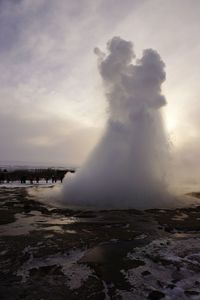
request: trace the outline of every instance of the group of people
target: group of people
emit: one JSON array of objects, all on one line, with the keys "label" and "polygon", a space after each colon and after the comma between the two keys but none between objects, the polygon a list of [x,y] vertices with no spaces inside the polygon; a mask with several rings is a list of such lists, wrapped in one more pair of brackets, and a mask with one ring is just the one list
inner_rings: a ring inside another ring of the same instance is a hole
[{"label": "group of people", "polygon": [[50,177],[41,178],[38,176],[35,177],[31,176],[26,176],[24,175],[20,177],[20,181],[22,184],[26,184],[27,182],[27,181],[31,184],[35,184],[33,183],[39,184],[39,181],[43,179],[48,183],[50,180],[53,183],[57,183],[55,182],[60,181],[62,183],[64,176],[64,175],[58,177],[53,175]]},{"label": "group of people", "polygon": [[51,183],[55,183],[58,181],[62,182],[65,175],[68,171],[67,170],[63,171],[60,170],[56,171],[50,171],[52,172],[45,170],[44,172],[43,170],[29,171],[24,170],[18,171],[10,172],[5,169],[6,170],[0,170],[0,184],[11,183],[15,181],[18,181],[22,183],[20,184],[27,184],[25,183],[32,184],[39,184],[41,180],[45,180],[47,184],[48,183],[51,182]]}]

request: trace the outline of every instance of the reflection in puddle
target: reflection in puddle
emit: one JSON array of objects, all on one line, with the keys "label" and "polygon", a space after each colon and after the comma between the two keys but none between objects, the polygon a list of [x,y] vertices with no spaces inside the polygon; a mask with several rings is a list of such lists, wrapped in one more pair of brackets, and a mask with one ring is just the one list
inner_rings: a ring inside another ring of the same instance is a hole
[{"label": "reflection in puddle", "polygon": [[[63,225],[75,223],[76,222],[76,218],[72,217],[63,217],[61,218],[52,216],[48,216],[44,215],[39,211],[31,211],[31,214],[15,214],[16,221],[12,223],[0,226],[0,235],[3,236],[10,236],[25,235],[30,233],[31,231],[36,230],[50,230],[58,232],[64,232],[61,226],[58,225]],[[51,225],[53,226],[46,227],[44,226],[47,225]]]},{"label": "reflection in puddle", "polygon": [[55,226],[57,225],[53,226],[49,226],[44,228],[43,229],[47,231],[52,231],[62,233],[64,233],[64,231],[61,226]]},{"label": "reflection in puddle", "polygon": [[189,231],[191,232],[178,232],[173,234],[174,237],[177,238],[183,239],[186,238],[192,238],[199,237],[200,235],[200,234],[198,235],[199,234],[195,231],[193,232]]},{"label": "reflection in puddle", "polygon": [[175,215],[172,219],[172,220],[177,221],[183,221],[189,217],[188,215],[184,213],[182,213]]},{"label": "reflection in puddle", "polygon": [[137,240],[141,240],[147,238],[147,235],[146,234],[142,234],[134,238]]},{"label": "reflection in puddle", "polygon": [[74,234],[78,233],[74,230],[66,230],[65,232],[69,233],[70,234]]}]

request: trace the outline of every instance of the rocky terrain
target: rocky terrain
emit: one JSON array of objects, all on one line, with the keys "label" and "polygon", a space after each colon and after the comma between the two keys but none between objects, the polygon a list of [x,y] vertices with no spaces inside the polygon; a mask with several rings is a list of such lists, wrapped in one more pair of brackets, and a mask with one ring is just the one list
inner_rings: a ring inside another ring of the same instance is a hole
[{"label": "rocky terrain", "polygon": [[[130,210],[90,211],[76,211],[49,206],[41,202],[35,197],[30,195],[25,187],[18,188],[0,187],[0,299],[10,300],[19,299],[53,299],[63,300],[86,299],[160,299],[169,300],[200,299],[200,205],[170,210],[148,210],[144,211]],[[200,194],[195,193],[191,196],[198,198]]]}]

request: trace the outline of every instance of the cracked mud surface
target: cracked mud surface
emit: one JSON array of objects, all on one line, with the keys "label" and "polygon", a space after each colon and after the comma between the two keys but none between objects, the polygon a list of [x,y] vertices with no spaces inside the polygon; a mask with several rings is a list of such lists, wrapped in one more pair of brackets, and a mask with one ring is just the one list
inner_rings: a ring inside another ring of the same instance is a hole
[{"label": "cracked mud surface", "polygon": [[[130,210],[96,211],[74,211],[67,209],[55,208],[37,201],[35,197],[28,194],[26,188],[0,188],[0,299],[10,300],[19,299],[99,299],[182,299],[200,299],[200,206],[169,210],[148,210],[144,211]],[[192,195],[198,198],[200,194],[196,193]]]}]

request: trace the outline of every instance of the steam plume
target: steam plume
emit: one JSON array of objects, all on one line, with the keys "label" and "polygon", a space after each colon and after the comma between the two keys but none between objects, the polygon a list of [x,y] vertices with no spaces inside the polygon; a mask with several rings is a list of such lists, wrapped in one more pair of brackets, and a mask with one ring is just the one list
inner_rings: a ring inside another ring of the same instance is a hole
[{"label": "steam plume", "polygon": [[106,95],[109,106],[109,117],[105,131],[102,138],[84,165],[73,178],[69,179],[66,177],[63,188],[61,192],[63,201],[67,204],[75,206],[84,206],[104,208],[136,208],[161,207],[166,205],[167,197],[165,176],[166,166],[168,158],[168,144],[162,121],[160,110],[166,103],[165,97],[161,93],[161,85],[165,79],[164,64],[159,55],[155,50],[149,49],[144,50],[142,58],[136,60],[135,64],[132,64],[132,60],[136,58],[133,48],[133,44],[118,37],[113,37],[107,44],[107,52],[106,54],[97,48],[94,50],[98,57],[99,69],[105,87]]}]

